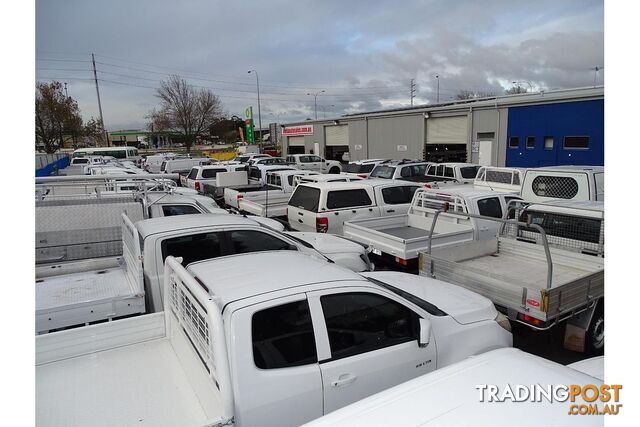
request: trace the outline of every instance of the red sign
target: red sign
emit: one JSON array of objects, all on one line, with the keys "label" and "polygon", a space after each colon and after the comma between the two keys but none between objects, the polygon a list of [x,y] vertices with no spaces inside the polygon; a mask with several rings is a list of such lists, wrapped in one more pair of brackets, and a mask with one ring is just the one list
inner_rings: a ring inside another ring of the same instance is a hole
[{"label": "red sign", "polygon": [[302,125],[300,126],[295,126],[287,127],[283,128],[282,133],[283,136],[292,136],[311,135],[314,133],[313,129],[313,125]]},{"label": "red sign", "polygon": [[534,307],[539,307],[540,305],[540,304],[537,300],[531,299],[527,299],[526,303]]}]

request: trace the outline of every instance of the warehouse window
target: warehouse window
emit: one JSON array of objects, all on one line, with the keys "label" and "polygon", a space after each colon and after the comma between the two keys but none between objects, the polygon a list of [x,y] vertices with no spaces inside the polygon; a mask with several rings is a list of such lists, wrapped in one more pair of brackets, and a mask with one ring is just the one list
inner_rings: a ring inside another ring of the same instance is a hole
[{"label": "warehouse window", "polygon": [[535,137],[531,136],[528,136],[526,139],[526,148],[529,149],[534,149],[535,147]]},{"label": "warehouse window", "polygon": [[552,136],[545,136],[544,139],[544,149],[547,150],[553,150],[554,142],[554,137]]},{"label": "warehouse window", "polygon": [[566,136],[564,139],[564,149],[589,149],[589,142],[590,136]]},{"label": "warehouse window", "polygon": [[519,146],[519,137],[510,137],[509,140],[509,148],[518,148]]},{"label": "warehouse window", "polygon": [[493,140],[495,137],[495,133],[493,132],[478,132],[477,135],[477,139],[480,140]]}]

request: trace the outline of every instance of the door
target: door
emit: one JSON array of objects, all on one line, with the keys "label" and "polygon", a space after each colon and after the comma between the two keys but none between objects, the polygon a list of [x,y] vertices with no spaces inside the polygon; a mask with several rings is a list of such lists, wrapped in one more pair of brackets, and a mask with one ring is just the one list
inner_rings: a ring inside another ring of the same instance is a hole
[{"label": "door", "polygon": [[309,157],[308,155],[309,166],[309,170],[317,171],[319,172],[323,172],[326,167],[324,163],[322,158],[316,155],[310,155]]},{"label": "door", "polygon": [[478,164],[482,166],[492,166],[492,152],[493,140],[480,140],[478,143],[479,148],[478,157]]},{"label": "door", "polygon": [[[500,198],[496,196],[482,198],[476,201],[477,210],[479,215],[501,219],[503,215],[503,205]],[[496,221],[489,220],[475,219],[478,232],[478,240],[485,240],[495,237],[496,234],[501,223]]]},{"label": "door", "polygon": [[[316,340],[308,303],[305,293],[251,305],[233,312],[231,324],[233,329],[230,335],[234,343],[230,346],[234,384],[234,399],[236,407],[235,422],[240,425],[281,426],[297,426],[323,415],[322,381],[317,356]],[[286,404],[282,403],[282,398],[286,398]]]},{"label": "door", "polygon": [[378,290],[357,288],[342,288],[310,293],[308,297],[317,331],[320,370],[323,384],[324,410],[325,414],[385,389],[434,370],[436,366],[436,347],[433,337],[425,348],[418,344],[420,314],[402,300]]},{"label": "door", "polygon": [[[344,222],[349,220],[374,217],[380,216],[380,208],[375,205],[373,194],[370,189],[360,188],[355,189],[335,190],[331,190],[327,192],[326,208],[325,215],[328,221],[328,232],[334,234],[342,235]],[[322,206],[319,212],[323,212]]]}]

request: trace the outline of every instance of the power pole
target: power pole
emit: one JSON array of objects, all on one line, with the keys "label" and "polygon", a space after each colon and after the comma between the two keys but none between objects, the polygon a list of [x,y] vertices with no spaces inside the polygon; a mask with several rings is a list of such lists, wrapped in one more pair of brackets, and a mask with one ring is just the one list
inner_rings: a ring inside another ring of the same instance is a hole
[{"label": "power pole", "polygon": [[104,135],[105,141],[107,146],[110,146],[107,133],[104,124],[103,115],[102,111],[101,104],[97,74],[96,66],[95,61],[94,55],[92,52],[92,62],[94,77],[95,84],[96,88],[99,111],[99,112],[102,128]]},{"label": "power pole", "polygon": [[413,101],[415,96],[416,90],[415,80],[411,78],[410,83],[410,96],[411,106],[413,106]]},{"label": "power pole", "polygon": [[436,75],[435,77],[437,81],[437,103],[439,103],[439,75]]},{"label": "power pole", "polygon": [[597,66],[591,69],[594,70],[594,82],[593,86],[596,87],[597,83],[597,80],[598,72],[604,68],[605,67],[601,67]]}]

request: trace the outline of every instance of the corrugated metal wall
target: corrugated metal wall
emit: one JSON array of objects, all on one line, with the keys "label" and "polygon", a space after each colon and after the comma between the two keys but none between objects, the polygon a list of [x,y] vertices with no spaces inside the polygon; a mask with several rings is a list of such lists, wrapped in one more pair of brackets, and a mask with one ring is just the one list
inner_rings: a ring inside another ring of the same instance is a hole
[{"label": "corrugated metal wall", "polygon": [[325,142],[326,146],[349,146],[349,140],[348,125],[334,125],[332,126],[325,126],[324,130],[325,132]]},{"label": "corrugated metal wall", "polygon": [[468,119],[466,114],[462,116],[446,117],[434,117],[427,119],[426,124],[427,129],[426,140],[427,144],[466,144],[468,141]]},{"label": "corrugated metal wall", "polygon": [[411,115],[377,118],[368,118],[368,141],[369,148],[368,153],[368,158],[415,159],[422,159],[424,154],[424,117],[422,113],[418,115]]}]

